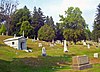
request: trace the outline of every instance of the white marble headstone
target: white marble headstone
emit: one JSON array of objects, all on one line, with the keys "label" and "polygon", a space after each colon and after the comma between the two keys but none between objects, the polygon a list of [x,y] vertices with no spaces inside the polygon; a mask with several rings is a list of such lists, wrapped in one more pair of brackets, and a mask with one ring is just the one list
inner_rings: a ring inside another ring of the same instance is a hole
[{"label": "white marble headstone", "polygon": [[66,40],[64,40],[64,52],[68,52],[67,45],[66,44]]},{"label": "white marble headstone", "polygon": [[87,45],[88,49],[90,49],[90,44]]},{"label": "white marble headstone", "polygon": [[3,37],[4,33],[2,33],[2,35]]},{"label": "white marble headstone", "polygon": [[83,45],[86,45],[86,43],[83,39],[82,43],[83,41]]},{"label": "white marble headstone", "polygon": [[94,58],[98,58],[99,57],[98,53],[94,53]]},{"label": "white marble headstone", "polygon": [[52,43],[54,43],[54,40],[52,40]]},{"label": "white marble headstone", "polygon": [[39,38],[37,38],[37,40],[38,42]]},{"label": "white marble headstone", "polygon": [[54,47],[54,44],[52,43],[50,43],[50,47]]},{"label": "white marble headstone", "polygon": [[44,46],[42,49],[42,56],[46,56],[46,50]]},{"label": "white marble headstone", "polygon": [[42,47],[42,43],[39,43],[38,47]]}]

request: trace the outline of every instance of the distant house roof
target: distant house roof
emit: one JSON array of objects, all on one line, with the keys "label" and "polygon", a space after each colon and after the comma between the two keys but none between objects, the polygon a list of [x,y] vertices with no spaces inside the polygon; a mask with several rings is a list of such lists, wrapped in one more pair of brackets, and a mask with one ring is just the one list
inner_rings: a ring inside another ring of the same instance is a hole
[{"label": "distant house roof", "polygon": [[22,38],[26,38],[24,37],[20,36],[22,37],[17,37],[5,39],[4,42],[9,41],[18,40]]}]

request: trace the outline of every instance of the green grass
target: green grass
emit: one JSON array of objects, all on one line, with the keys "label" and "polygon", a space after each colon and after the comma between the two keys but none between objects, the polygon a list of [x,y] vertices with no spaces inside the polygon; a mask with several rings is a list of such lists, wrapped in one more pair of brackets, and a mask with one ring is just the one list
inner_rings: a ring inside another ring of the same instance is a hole
[{"label": "green grass", "polygon": [[[100,51],[99,47],[98,50],[95,46],[91,46],[90,50],[89,48],[88,50],[86,46],[81,45],[81,43],[76,45],[69,45],[68,47],[69,51],[68,53],[64,53],[63,50],[63,46],[59,44],[55,45],[54,47],[50,47],[49,44],[51,43],[47,42],[44,42],[40,41],[32,42],[32,40],[30,39],[27,40],[27,43],[28,49],[32,49],[34,51],[31,53],[27,53],[24,51],[16,50],[10,47],[5,45],[3,42],[4,39],[12,37],[10,36],[0,36],[0,72],[100,72],[100,57],[97,59],[93,58],[93,54],[96,52],[98,52],[100,55]],[[83,70],[79,71],[78,70],[74,70],[71,68],[72,64],[72,56],[76,56],[77,55],[87,55],[91,61],[92,64],[93,62],[93,68]],[[41,55],[41,51],[42,47],[39,48],[38,45],[38,43],[42,43],[43,45],[46,49],[47,56],[46,57],[42,57]]]}]

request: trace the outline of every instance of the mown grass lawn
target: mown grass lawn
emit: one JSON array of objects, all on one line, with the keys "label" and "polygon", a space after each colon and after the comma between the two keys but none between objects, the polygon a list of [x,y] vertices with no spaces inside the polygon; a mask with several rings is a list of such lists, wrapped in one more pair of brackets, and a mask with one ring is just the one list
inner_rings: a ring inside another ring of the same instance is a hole
[{"label": "mown grass lawn", "polygon": [[[69,48],[69,52],[68,53],[64,53],[63,50],[63,46],[59,44],[57,44],[53,47],[50,47],[49,44],[51,43],[47,42],[39,41],[34,42],[33,43],[31,39],[28,39],[27,42],[28,49],[32,49],[34,51],[31,53],[27,53],[24,51],[16,50],[10,47],[5,45],[3,42],[4,39],[12,37],[10,36],[0,36],[0,72],[100,72],[100,56],[98,59],[94,58],[93,59],[93,54],[97,52],[100,54],[100,48],[96,48],[96,46],[91,46],[90,50],[89,48],[88,50],[87,47],[82,45],[69,45],[68,50]],[[79,71],[78,70],[74,70],[71,68],[72,64],[72,56],[76,56],[77,55],[87,55],[89,57],[90,63],[91,63],[93,64],[93,68],[83,70]],[[42,57],[41,54],[41,46],[40,48],[38,47],[38,43],[42,43],[43,45],[46,49],[47,56],[46,57]]]}]

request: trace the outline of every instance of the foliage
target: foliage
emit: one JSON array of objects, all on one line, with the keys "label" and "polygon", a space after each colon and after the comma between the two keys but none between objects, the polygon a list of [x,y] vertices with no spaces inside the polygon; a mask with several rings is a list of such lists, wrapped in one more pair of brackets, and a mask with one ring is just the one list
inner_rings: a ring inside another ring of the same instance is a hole
[{"label": "foliage", "polygon": [[[67,11],[65,11],[65,14],[66,16],[65,17],[63,15],[60,15],[60,21],[61,21],[61,25],[63,30],[65,30],[63,34],[65,35],[67,35],[67,36],[63,36],[66,37],[67,40],[70,40],[69,35],[71,36],[72,40],[76,42],[78,40],[86,39],[86,38],[84,34],[85,34],[85,27],[86,27],[86,24],[84,18],[82,17],[82,13],[78,7],[75,8],[74,7],[69,7]],[[67,34],[65,34],[66,32],[68,33],[69,32],[68,36]],[[66,28],[67,30],[65,30]],[[74,34],[73,31],[74,31]],[[72,34],[70,35],[70,34]],[[72,35],[72,36],[71,36]]]},{"label": "foliage", "polygon": [[5,33],[6,33],[6,28],[4,24],[2,24],[0,30],[0,34]]},{"label": "foliage", "polygon": [[45,17],[43,14],[43,11],[42,13],[41,8],[38,8],[38,10],[35,6],[34,9],[32,19],[32,27],[34,28],[35,34],[34,34],[37,39],[38,33],[38,31],[41,27],[42,26],[44,25]]},{"label": "foliage", "polygon": [[89,40],[93,39],[92,38],[92,34],[88,27],[85,29],[85,31],[86,39]]},{"label": "foliage", "polygon": [[54,22],[52,17],[51,15],[49,19],[49,16],[47,16],[45,22],[47,24],[53,28],[54,30],[55,28]]},{"label": "foliage", "polygon": [[[24,51],[17,50],[11,47],[7,46],[3,43],[3,40],[9,38],[13,38],[10,36],[11,37],[5,36],[0,36],[0,72],[25,72],[23,71],[28,72],[41,72],[39,71],[44,72],[67,72],[65,71],[70,72],[100,72],[100,57],[98,58],[94,58],[93,56],[94,52],[96,52],[100,54],[100,50],[95,47],[97,46],[91,46],[91,49],[87,49],[87,47],[82,45],[70,45],[69,51],[68,53],[64,53],[63,50],[63,46],[59,44],[55,45],[52,49],[49,45],[49,42],[44,42],[40,41],[32,42],[32,40],[30,39],[27,40],[27,46],[33,50],[33,52],[31,53],[27,53]],[[88,69],[82,70],[73,70],[72,67],[72,57],[75,56],[80,55],[84,55],[84,54],[88,56],[89,57],[89,61],[91,62],[93,67]],[[40,42],[45,46],[46,50],[48,56],[44,57],[41,56],[41,48],[38,48],[38,43]],[[6,66],[6,70],[5,68]]]},{"label": "foliage", "polygon": [[48,41],[52,41],[50,40],[54,39],[55,35],[55,32],[52,27],[46,24],[40,28],[38,32],[38,36],[40,40]]},{"label": "foliage", "polygon": [[23,7],[25,8],[20,9],[15,11],[11,17],[12,21],[11,19],[11,26],[10,24],[11,28],[10,31],[12,35],[15,34],[19,35],[20,28],[23,21],[29,21],[31,23],[30,21],[31,17],[29,9],[25,6]]},{"label": "foliage", "polygon": [[65,39],[69,41],[74,41],[75,43],[81,39],[83,38],[81,37],[85,34],[83,34],[84,32],[80,30],[76,29],[78,30],[70,29],[65,29],[63,33]]},{"label": "foliage", "polygon": [[26,36],[31,36],[29,35],[34,33],[32,33],[33,29],[29,22],[27,21],[23,21],[21,26],[19,34],[22,35],[24,30],[25,37]]},{"label": "foliage", "polygon": [[96,18],[94,19],[93,32],[92,31],[93,39],[94,41],[98,41],[98,38],[100,38],[100,2],[97,8]]},{"label": "foliage", "polygon": [[59,40],[63,40],[64,39],[63,32],[63,28],[62,28],[60,23],[56,23],[55,28],[56,34],[56,38],[54,39]]}]

